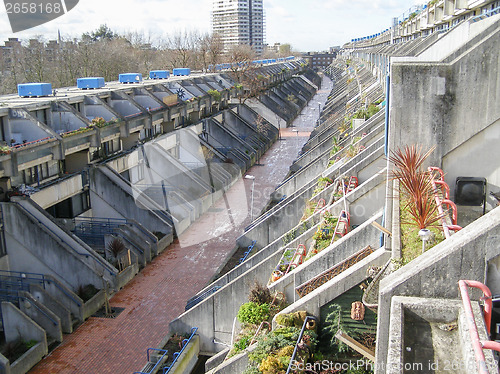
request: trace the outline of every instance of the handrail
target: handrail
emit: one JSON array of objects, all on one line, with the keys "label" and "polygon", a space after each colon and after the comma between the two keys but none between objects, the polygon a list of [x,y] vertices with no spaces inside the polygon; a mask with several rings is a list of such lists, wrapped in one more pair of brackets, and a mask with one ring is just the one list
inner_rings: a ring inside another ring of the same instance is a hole
[{"label": "handrail", "polygon": [[485,315],[484,317],[488,335],[490,333],[491,323],[492,303],[491,292],[487,286],[480,282],[472,280],[460,280],[458,282],[464,308],[464,311],[468,325],[470,337],[471,338],[479,373],[482,374],[487,374],[489,373],[484,355],[483,349],[492,349],[500,351],[500,344],[495,342],[480,340],[473,312],[469,294],[468,293],[468,287],[478,288],[483,291],[483,296],[481,299],[485,301],[484,310]]},{"label": "handrail", "polygon": [[[57,321],[56,321],[42,309],[37,305],[30,298],[23,296],[17,295],[13,295],[9,294],[9,290],[1,289],[0,290],[0,299],[8,300],[13,300],[17,299],[17,303],[21,299],[25,301],[27,301],[33,306],[41,313],[52,322],[54,326],[58,325]],[[17,291],[13,291],[16,292],[17,294]]]},{"label": "handrail", "polygon": [[198,329],[198,327],[193,327],[191,330],[191,334],[189,338],[183,340],[182,343],[182,348],[179,352],[175,352],[173,355],[173,361],[170,366],[167,367],[163,369],[163,374],[167,374],[169,373],[171,369],[177,361],[178,357],[182,354],[185,348],[189,343],[192,339],[196,333]]},{"label": "handrail", "polygon": [[263,321],[259,326],[251,341],[250,340],[249,346],[253,344],[255,341],[259,333],[264,325],[266,325],[268,326],[268,330],[271,331],[273,329],[268,321]]},{"label": "handrail", "polygon": [[50,140],[51,139],[57,139],[54,137],[47,137],[37,140],[24,143],[18,144],[12,147],[13,148],[17,149],[25,147],[30,145],[39,143]]},{"label": "handrail", "polygon": [[104,268],[111,274],[109,275],[114,275],[114,271],[113,273],[109,268],[111,266],[105,263],[99,258],[95,256],[91,256],[91,254],[89,253],[81,253],[79,252],[68,243],[67,243],[65,239],[61,237],[50,228],[42,222],[32,213],[18,202],[13,202],[20,207],[26,213],[34,219],[41,225],[47,229],[49,231],[57,238],[62,242],[66,244],[69,248],[77,254],[81,256],[85,256],[86,258],[91,257]]},{"label": "handrail", "polygon": [[[350,216],[348,212],[344,210],[342,210],[339,215],[330,243],[331,246],[335,240],[335,236],[340,233],[341,237],[342,237],[349,232],[350,220]],[[341,231],[338,230],[340,225],[343,221],[346,227]]]},{"label": "handrail", "polygon": [[[300,265],[302,264],[303,259],[307,254],[307,250],[304,244],[299,244],[294,254],[291,259],[288,267],[284,275],[288,274],[290,270],[294,270],[290,268],[293,265],[295,265],[295,268]],[[302,252],[298,251],[302,248],[303,248]],[[297,263],[294,263],[294,261],[297,261]],[[298,259],[296,260],[296,259],[298,255]]]},{"label": "handrail", "polygon": [[237,266],[245,261],[248,257],[251,252],[255,246],[255,244],[258,242],[255,240],[253,240],[251,245],[247,247],[249,248],[248,249],[245,253],[244,251],[244,256],[240,258],[239,262]]},{"label": "handrail", "polygon": [[445,199],[449,199],[450,197],[450,189],[448,185],[445,181],[441,180],[434,181],[435,184],[444,187],[445,192],[444,193]]},{"label": "handrail", "polygon": [[442,205],[448,205],[452,210],[452,221],[453,225],[457,226],[457,208],[454,202],[448,199],[444,199],[440,201]]},{"label": "handrail", "polygon": [[[436,171],[440,174],[440,179],[437,180],[442,187],[444,184],[444,172],[440,168],[434,167],[429,167],[428,170],[430,174],[431,178],[431,182],[433,189],[434,196],[441,222],[443,229],[444,234],[446,239],[447,239],[451,236],[448,225],[445,219],[445,213],[442,206],[442,202],[438,194],[438,187],[437,187],[433,172]],[[456,222],[454,224],[456,227]]]},{"label": "handrail", "polygon": [[209,296],[217,291],[222,287],[220,286],[215,286],[200,294],[195,296],[189,300],[188,301],[186,305],[185,310],[186,311],[190,309],[199,303],[204,300]]},{"label": "handrail", "polygon": [[144,234],[150,238],[154,239],[157,243],[158,239],[158,238],[151,233],[136,221],[128,219],[115,218],[95,217],[76,217],[73,219],[76,224],[76,221],[91,221],[102,222],[100,221],[112,222],[116,221],[117,222],[121,222],[124,224],[131,225],[135,227]]},{"label": "handrail", "polygon": [[318,202],[313,212],[313,215],[319,210],[323,209],[326,205],[326,202],[324,198],[321,198]]},{"label": "handrail", "polygon": [[291,356],[289,365],[287,369],[286,374],[289,374],[294,362],[294,359],[296,355],[298,347],[302,339],[306,325],[309,320],[314,320],[314,318],[310,316],[306,316],[301,330],[294,349],[292,356]]},{"label": "handrail", "polygon": [[158,360],[155,365],[151,368],[149,372],[146,373],[141,371],[137,372],[134,372],[134,374],[150,374],[154,373],[158,366],[161,365],[163,359],[166,355],[168,352],[168,350],[159,349],[155,348],[148,348],[147,351],[147,358],[148,364],[150,361],[150,351],[156,351],[163,352],[163,354]]},{"label": "handrail", "polygon": [[58,283],[59,281],[54,278],[55,279],[47,279],[46,282],[50,284],[52,282],[55,286],[58,289],[66,296],[76,304],[77,304],[78,308],[82,306],[82,303],[81,303],[70,294]]},{"label": "handrail", "polygon": [[6,276],[10,276],[15,277],[17,276],[12,274],[18,274],[17,277],[24,279],[31,278],[35,279],[35,277],[30,277],[32,276],[36,276],[41,277],[42,281],[44,281],[44,279],[45,275],[40,273],[23,272],[15,271],[0,270],[0,274],[1,276],[3,272],[4,273],[10,274]]}]

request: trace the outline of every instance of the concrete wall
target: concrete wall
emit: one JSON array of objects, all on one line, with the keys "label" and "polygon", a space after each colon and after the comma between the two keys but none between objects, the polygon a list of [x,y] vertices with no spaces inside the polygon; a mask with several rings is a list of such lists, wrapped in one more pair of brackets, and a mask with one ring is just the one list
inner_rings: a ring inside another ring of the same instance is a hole
[{"label": "concrete wall", "polygon": [[[98,264],[92,261],[91,249],[78,245],[75,240],[64,242],[34,218],[25,214],[17,205],[10,203],[2,203],[2,209],[4,213],[5,238],[10,260],[11,270],[25,272],[31,272],[52,275],[56,278],[64,281],[65,285],[72,289],[76,289],[81,285],[92,284],[98,288],[102,287],[102,272],[107,279],[110,275]],[[78,254],[75,248],[79,248],[82,253],[87,253],[89,258]],[[25,231],[25,227],[30,227],[29,231]],[[58,232],[63,235],[62,230]]]},{"label": "concrete wall", "polygon": [[[172,366],[169,373],[174,374],[179,374],[190,373],[196,364],[198,360],[198,356],[200,352],[199,336],[194,336],[189,343],[184,349],[182,355],[178,358],[176,363]],[[173,352],[169,352],[169,354],[173,354]]]},{"label": "concrete wall", "polygon": [[41,207],[45,209],[57,203],[75,195],[81,192],[83,187],[82,182],[82,176],[79,174],[72,177],[47,188],[45,188],[31,195],[30,198],[34,201]]},{"label": "concrete wall", "polygon": [[497,15],[488,18],[479,22],[469,23],[471,22],[464,22],[460,24],[451,32],[449,32],[442,36],[438,41],[431,45],[416,57],[412,58],[405,58],[410,61],[434,61],[438,62],[443,60],[448,56],[452,54],[466,42],[473,39],[484,31],[485,27],[486,28],[499,22],[500,17]]},{"label": "concrete wall", "polygon": [[[478,373],[470,337],[467,319],[464,314],[461,300],[434,299],[396,296],[392,298],[390,329],[391,339],[387,364],[378,367],[379,372],[394,374],[407,372],[404,368],[413,368],[415,372],[428,370],[431,366],[436,369],[441,368],[441,372],[451,371],[455,373],[466,374]],[[408,313],[431,324],[438,325],[438,330],[440,325],[456,325],[455,329],[435,334],[432,327],[427,331],[422,331],[421,336],[415,339],[411,336],[405,336],[405,325],[411,322],[405,319]],[[480,339],[488,340],[488,335],[484,323],[479,322],[482,318],[481,308],[477,302],[472,302],[473,313],[476,320]],[[492,350],[483,350],[490,373],[498,372]],[[415,360],[405,362],[404,357],[408,349],[415,351]],[[425,348],[420,345],[425,335]],[[433,357],[428,357],[425,352],[434,353]],[[450,350],[450,344],[454,346]]]},{"label": "concrete wall", "polygon": [[[98,198],[96,202],[92,201],[92,204],[95,216],[99,217],[114,218],[122,218],[133,219],[139,222],[151,232],[159,231],[167,235],[172,234],[172,228],[165,218],[161,218],[160,213],[151,210],[143,209],[137,205],[133,197],[130,185],[125,181],[105,167],[92,168],[90,172],[91,178],[91,198]],[[161,211],[160,206],[157,211]]]},{"label": "concrete wall", "polygon": [[389,321],[391,300],[393,296],[414,296],[430,298],[458,298],[457,282],[461,279],[468,279],[486,282],[486,273],[488,261],[500,255],[500,246],[498,240],[500,233],[500,209],[497,208],[472,223],[448,239],[442,242],[420,256],[415,260],[383,279],[380,284],[378,323],[377,330],[377,364],[384,364],[387,360],[387,352],[389,341]]},{"label": "concrete wall", "polygon": [[372,248],[378,248],[380,241],[380,231],[370,224],[376,220],[380,224],[382,214],[381,212],[364,223],[361,226],[350,232],[342,238],[336,241],[330,246],[319,253],[283,277],[269,285],[270,293],[281,292],[285,294],[287,302],[297,301],[299,297],[295,290],[298,286],[308,281],[369,245]]},{"label": "concrete wall", "polygon": [[383,266],[390,258],[390,253],[381,248],[367,257],[324,284],[305,296],[297,300],[292,304],[281,311],[280,314],[290,313],[302,310],[306,310],[311,315],[319,317],[321,307],[352,288],[359,284],[367,278],[367,271],[370,266]]},{"label": "concrete wall", "polygon": [[71,311],[67,308],[58,300],[54,298],[40,286],[35,284],[30,284],[30,293],[34,298],[53,312],[59,319],[61,324],[61,328],[63,333],[73,333],[73,324],[71,315]]},{"label": "concrete wall", "polygon": [[[390,149],[406,144],[422,144],[425,150],[437,143],[437,147],[430,157],[429,162],[435,166],[443,166],[442,160],[451,152],[460,147],[460,158],[447,160],[447,166],[454,170],[459,170],[464,157],[475,160],[476,174],[481,176],[492,175],[494,180],[498,179],[496,171],[492,169],[491,156],[487,156],[486,152],[479,154],[473,154],[477,149],[477,143],[472,138],[497,122],[500,117],[500,107],[497,103],[497,99],[500,95],[500,83],[498,46],[500,35],[499,27],[491,35],[483,35],[483,39],[450,63],[426,62],[409,63],[394,61],[391,72]],[[443,39],[439,44],[445,47]]]},{"label": "concrete wall", "polygon": [[494,160],[500,160],[500,148],[497,146],[500,140],[500,119],[473,136],[466,142],[462,144],[444,156],[442,163],[445,173],[445,180],[453,191],[452,196],[452,200],[454,197],[454,189],[457,177],[484,177],[487,181],[486,200],[487,198],[487,210],[489,211],[497,206],[497,200],[490,195],[490,191],[495,193],[500,191],[500,174],[498,171],[499,165]]},{"label": "concrete wall", "polygon": [[7,302],[2,302],[1,304],[4,333],[6,342],[13,342],[20,339],[25,341],[34,340],[45,345],[45,354],[48,354],[46,335],[44,330],[30,319],[30,318],[11,303]]}]

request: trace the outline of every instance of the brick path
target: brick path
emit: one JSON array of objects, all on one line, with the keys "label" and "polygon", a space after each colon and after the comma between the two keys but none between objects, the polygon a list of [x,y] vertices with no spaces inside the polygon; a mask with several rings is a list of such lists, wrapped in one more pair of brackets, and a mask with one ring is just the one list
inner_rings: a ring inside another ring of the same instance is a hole
[{"label": "brick path", "polygon": [[[250,222],[249,211],[252,180],[241,179],[206,213],[195,222],[164,252],[156,258],[128,284],[110,299],[111,306],[125,308],[115,319],[89,317],[73,334],[65,335],[62,344],[29,372],[33,374],[56,374],[83,373],[87,374],[130,373],[141,370],[146,362],[146,348],[157,346],[167,334],[169,322],[182,313],[188,299],[204,288],[228,255],[234,248],[236,239]],[[254,212],[259,212],[266,204],[269,194],[285,177],[302,144],[306,141],[318,115],[318,101],[324,103],[331,87],[330,82],[327,78],[322,89],[294,124],[300,131],[296,132],[289,128],[281,130],[282,141],[278,141],[247,174],[255,176],[255,191]],[[204,242],[199,238],[216,237]],[[231,214],[226,214],[229,206]],[[229,229],[221,234],[224,228]]]}]

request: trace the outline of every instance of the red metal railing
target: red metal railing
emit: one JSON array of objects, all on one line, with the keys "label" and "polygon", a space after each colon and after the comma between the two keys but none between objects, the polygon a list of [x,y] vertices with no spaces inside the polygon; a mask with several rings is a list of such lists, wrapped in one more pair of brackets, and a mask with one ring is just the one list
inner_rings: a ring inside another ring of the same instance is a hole
[{"label": "red metal railing", "polygon": [[29,146],[35,144],[41,143],[47,141],[51,139],[56,139],[52,137],[45,137],[45,138],[20,144],[18,144],[12,147],[16,149]]},{"label": "red metal railing", "polygon": [[[449,198],[449,187],[444,180],[444,172],[440,168],[434,167],[429,167],[428,169],[431,175],[431,182],[433,187],[435,200],[436,202],[439,214],[441,217],[441,221],[445,238],[451,237],[450,230],[454,231],[458,231],[462,228],[457,225],[457,210],[456,206]],[[445,213],[443,209],[443,204],[450,206],[452,209],[452,225],[448,225],[445,219]],[[438,186],[441,186],[441,193],[444,187],[444,195],[445,199],[441,200],[438,191],[439,191]],[[439,179],[436,180],[433,173],[437,171],[440,174]]]},{"label": "red metal railing", "polygon": [[484,355],[483,349],[492,349],[500,352],[500,343],[488,340],[480,340],[476,324],[468,291],[468,287],[479,288],[483,293],[483,297],[480,299],[484,301],[484,318],[488,334],[490,333],[491,325],[492,303],[492,297],[491,292],[487,286],[480,282],[471,280],[459,280],[459,286],[464,308],[464,312],[467,320],[470,335],[474,351],[479,373],[482,374],[487,374],[489,373]]},{"label": "red metal railing", "polygon": [[325,198],[324,200],[323,198],[319,200],[314,210],[313,214],[314,214],[318,211],[322,210],[325,207],[326,203]]}]

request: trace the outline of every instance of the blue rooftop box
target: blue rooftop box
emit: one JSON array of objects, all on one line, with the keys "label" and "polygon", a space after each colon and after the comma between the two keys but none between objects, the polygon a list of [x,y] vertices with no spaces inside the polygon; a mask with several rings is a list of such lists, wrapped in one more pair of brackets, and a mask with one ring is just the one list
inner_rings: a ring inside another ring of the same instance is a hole
[{"label": "blue rooftop box", "polygon": [[49,83],[26,83],[24,84],[18,84],[18,95],[21,97],[28,97],[47,96],[52,94],[52,85]]},{"label": "blue rooftop box", "polygon": [[191,71],[191,69],[187,68],[176,68],[174,69],[173,70],[173,75],[176,76],[186,76],[190,75]]},{"label": "blue rooftop box", "polygon": [[105,86],[105,82],[103,77],[89,77],[85,78],[78,78],[77,81],[77,87],[80,89],[96,89],[101,88]]},{"label": "blue rooftop box", "polygon": [[150,79],[168,79],[170,75],[169,71],[163,70],[152,70],[154,71],[150,71],[149,76]]},{"label": "blue rooftop box", "polygon": [[119,74],[119,82],[122,83],[138,83],[142,82],[142,74],[140,73],[126,73],[122,74]]}]

